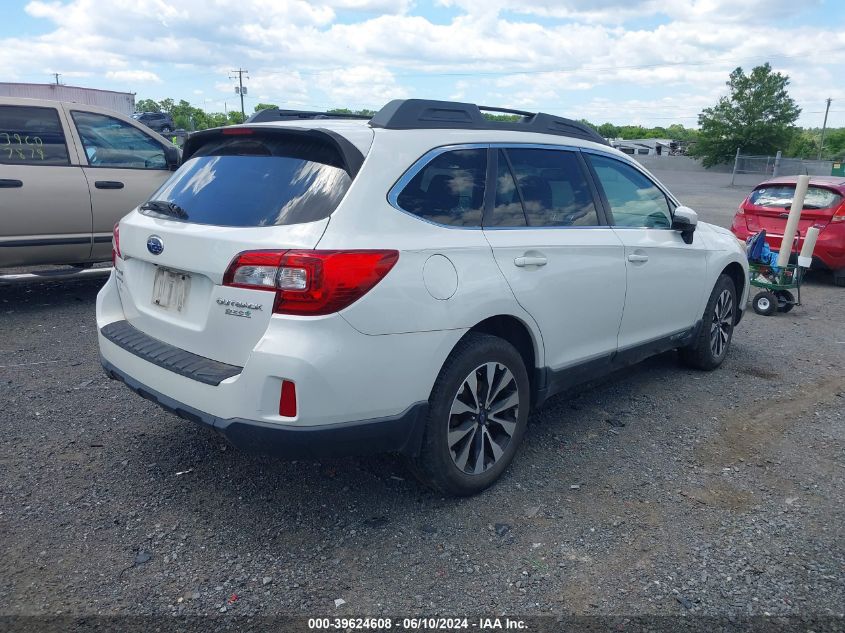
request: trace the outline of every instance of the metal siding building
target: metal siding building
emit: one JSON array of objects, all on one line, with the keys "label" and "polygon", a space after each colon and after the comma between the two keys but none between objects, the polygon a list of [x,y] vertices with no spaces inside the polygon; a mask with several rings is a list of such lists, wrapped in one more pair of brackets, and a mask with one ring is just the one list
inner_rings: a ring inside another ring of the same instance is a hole
[{"label": "metal siding building", "polygon": [[135,93],[130,93],[53,84],[4,83],[0,81],[0,96],[46,99],[92,105],[110,109],[130,116],[135,110]]}]

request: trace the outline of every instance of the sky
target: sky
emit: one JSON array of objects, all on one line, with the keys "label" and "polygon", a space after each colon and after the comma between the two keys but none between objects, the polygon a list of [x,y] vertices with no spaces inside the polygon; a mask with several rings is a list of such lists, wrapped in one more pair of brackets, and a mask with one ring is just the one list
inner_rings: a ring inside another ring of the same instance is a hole
[{"label": "sky", "polygon": [[321,109],[340,107],[377,109],[391,99],[410,97],[457,100],[550,113],[599,123],[696,126],[698,113],[726,93],[728,74],[738,65],[747,70],[766,61],[791,78],[789,92],[802,109],[799,126],[821,127],[826,98],[832,98],[828,127],[845,125],[845,0],[421,0],[0,0],[5,25],[0,42],[0,81],[50,83],[57,72],[64,84],[134,92],[140,98],[185,100],[208,111],[240,109],[230,70],[248,69],[246,107],[248,113],[261,101],[288,108]]}]

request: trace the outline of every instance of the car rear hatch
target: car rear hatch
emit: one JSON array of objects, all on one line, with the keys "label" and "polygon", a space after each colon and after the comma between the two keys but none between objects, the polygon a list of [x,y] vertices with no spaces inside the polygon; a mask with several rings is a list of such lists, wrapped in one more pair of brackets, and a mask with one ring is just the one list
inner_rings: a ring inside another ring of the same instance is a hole
[{"label": "car rear hatch", "polygon": [[198,355],[232,365],[243,366],[267,328],[272,315],[274,292],[222,285],[227,268],[240,252],[260,250],[311,249],[319,242],[332,214],[347,192],[364,157],[358,149],[342,137],[322,130],[256,126],[226,128],[197,133],[186,142],[183,166],[143,205],[120,222],[117,241],[119,252],[116,277],[127,322],[152,337]]},{"label": "car rear hatch", "polygon": [[[783,234],[795,191],[795,183],[762,184],[752,192],[743,204],[745,219],[748,230],[753,233],[766,230],[770,245],[777,246]],[[808,188],[799,222],[798,230],[802,238],[810,227],[815,226],[822,228],[830,222],[832,217],[843,201],[842,196],[834,189],[813,184]]]}]

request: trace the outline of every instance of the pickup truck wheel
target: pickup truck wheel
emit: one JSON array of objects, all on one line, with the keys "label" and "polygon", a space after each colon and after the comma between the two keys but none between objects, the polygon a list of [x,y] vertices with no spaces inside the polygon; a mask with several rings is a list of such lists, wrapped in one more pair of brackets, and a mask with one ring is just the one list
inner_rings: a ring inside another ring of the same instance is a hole
[{"label": "pickup truck wheel", "polygon": [[511,461],[523,437],[527,423],[530,393],[528,375],[521,356],[517,350],[505,340],[490,335],[471,333],[461,341],[446,361],[435,383],[429,401],[429,414],[420,453],[410,464],[411,469],[422,482],[440,492],[458,496],[472,495],[490,486],[504,471]]},{"label": "pickup truck wheel", "polygon": [[733,280],[728,275],[722,274],[718,279],[712,291],[703,315],[701,329],[693,342],[688,346],[679,350],[681,362],[694,368],[708,371],[717,368],[725,359],[731,342],[736,316],[736,292]]}]

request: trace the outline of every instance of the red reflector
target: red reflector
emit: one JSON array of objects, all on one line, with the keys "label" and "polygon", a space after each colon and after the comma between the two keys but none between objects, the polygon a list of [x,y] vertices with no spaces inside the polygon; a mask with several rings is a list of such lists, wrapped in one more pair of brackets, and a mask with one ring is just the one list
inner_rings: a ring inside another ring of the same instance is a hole
[{"label": "red reflector", "polygon": [[285,417],[296,417],[297,413],[296,392],[295,383],[285,379],[282,383],[281,389],[279,409],[279,415]]},{"label": "red reflector", "polygon": [[248,128],[228,127],[223,129],[222,132],[223,135],[253,135],[255,130]]}]

